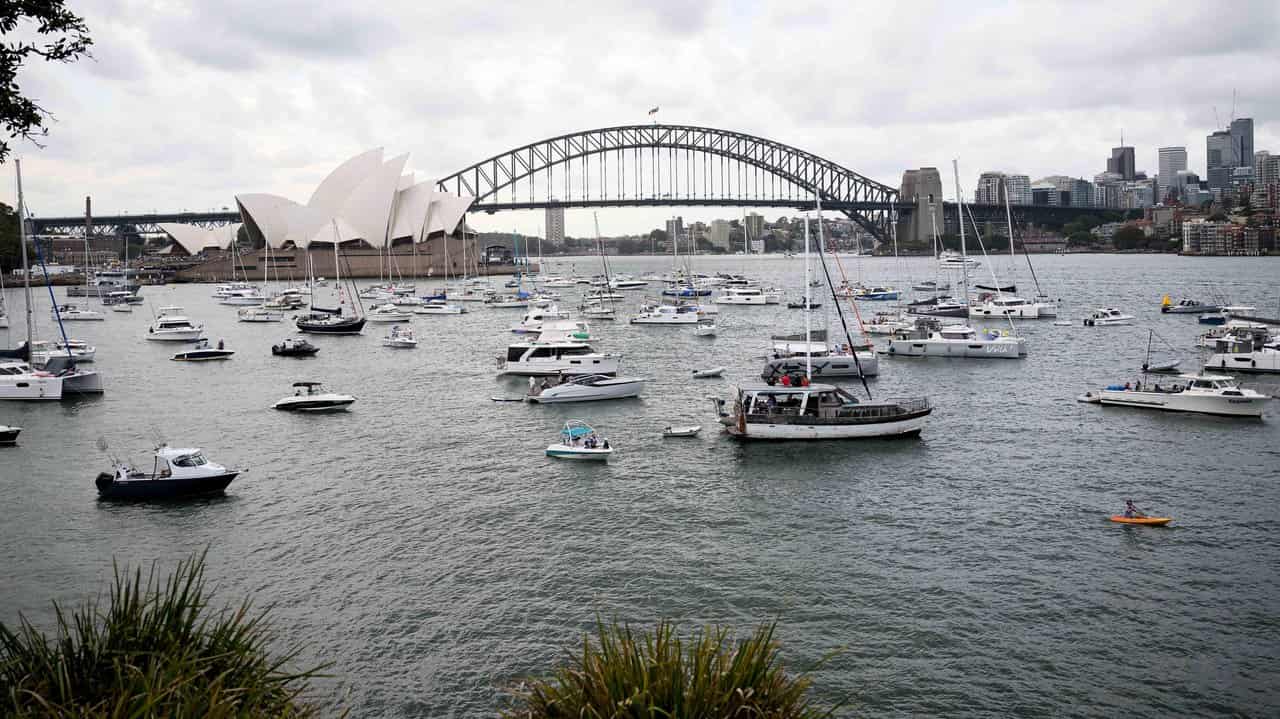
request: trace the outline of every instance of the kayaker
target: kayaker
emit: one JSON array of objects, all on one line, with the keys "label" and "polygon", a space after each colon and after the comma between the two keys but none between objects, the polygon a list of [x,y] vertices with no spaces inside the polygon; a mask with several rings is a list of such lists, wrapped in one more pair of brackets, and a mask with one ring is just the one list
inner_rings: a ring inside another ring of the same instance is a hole
[{"label": "kayaker", "polygon": [[1127,518],[1140,518],[1145,516],[1136,507],[1131,499],[1126,500],[1126,506],[1124,512],[1124,516]]}]

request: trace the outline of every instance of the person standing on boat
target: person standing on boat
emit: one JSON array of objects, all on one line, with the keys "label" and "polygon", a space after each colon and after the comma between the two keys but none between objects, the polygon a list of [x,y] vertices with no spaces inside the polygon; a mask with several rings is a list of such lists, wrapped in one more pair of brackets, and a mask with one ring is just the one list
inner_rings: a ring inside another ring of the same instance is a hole
[{"label": "person standing on boat", "polygon": [[1138,518],[1146,516],[1138,510],[1131,499],[1127,499],[1124,514],[1125,518]]}]

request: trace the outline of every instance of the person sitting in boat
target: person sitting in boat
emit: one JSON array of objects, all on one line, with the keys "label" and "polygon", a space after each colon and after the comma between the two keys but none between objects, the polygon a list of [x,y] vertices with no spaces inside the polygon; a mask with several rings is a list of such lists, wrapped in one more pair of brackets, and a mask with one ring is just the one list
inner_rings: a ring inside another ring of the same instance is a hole
[{"label": "person sitting in boat", "polygon": [[780,381],[783,387],[787,387],[791,386],[791,378],[789,374],[783,374]]},{"label": "person sitting in boat", "polygon": [[217,347],[218,350],[223,350],[225,346],[224,344],[224,340],[220,337]]},{"label": "person sitting in boat", "polygon": [[602,447],[605,449],[609,449],[610,445],[608,440],[607,438],[602,441]]},{"label": "person sitting in boat", "polygon": [[777,409],[777,400],[775,395],[769,395],[766,402],[766,406],[769,413],[774,413]]},{"label": "person sitting in boat", "polygon": [[1131,499],[1127,500],[1124,512],[1124,516],[1127,518],[1136,518],[1144,516],[1136,507]]}]

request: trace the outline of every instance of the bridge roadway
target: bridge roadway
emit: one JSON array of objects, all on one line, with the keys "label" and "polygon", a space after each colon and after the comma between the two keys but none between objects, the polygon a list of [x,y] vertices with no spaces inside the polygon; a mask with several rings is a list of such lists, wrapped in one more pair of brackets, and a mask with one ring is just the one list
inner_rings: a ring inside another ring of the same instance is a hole
[{"label": "bridge roadway", "polygon": [[[744,207],[813,210],[813,203],[809,200],[710,198],[662,198],[513,202],[486,202],[473,204],[470,211],[491,214],[504,211],[556,208],[653,207]],[[228,211],[153,213],[96,216],[91,219],[94,237],[117,237],[125,235],[161,233],[159,223],[181,223],[209,227],[223,226],[241,221],[240,213]],[[1096,215],[1123,211],[1108,208],[1013,205],[1012,212],[1016,223],[1061,223],[1085,215]],[[29,225],[34,235],[83,235],[86,220],[82,217],[32,217]],[[907,219],[915,210],[915,203],[887,202],[828,202],[823,205],[824,210],[838,211],[895,210],[900,218]],[[968,204],[968,208],[979,222],[989,221],[1003,223],[1005,215],[1003,205]],[[956,203],[944,203],[943,210],[952,223],[956,214]]]}]

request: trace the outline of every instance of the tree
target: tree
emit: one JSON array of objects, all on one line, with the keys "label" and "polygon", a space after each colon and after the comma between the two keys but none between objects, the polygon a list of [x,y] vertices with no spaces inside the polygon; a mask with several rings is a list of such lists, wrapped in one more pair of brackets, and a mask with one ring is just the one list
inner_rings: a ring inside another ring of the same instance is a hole
[{"label": "tree", "polygon": [[7,274],[20,265],[20,255],[21,249],[16,209],[0,202],[0,271]]},{"label": "tree", "polygon": [[[28,140],[39,146],[38,138],[48,134],[44,123],[53,116],[35,101],[22,95],[17,76],[27,58],[33,55],[49,62],[71,62],[87,54],[92,41],[88,35],[88,29],[83,19],[66,9],[63,0],[25,0],[18,2],[0,3],[0,36],[6,38],[0,44],[0,122],[4,137],[0,138],[0,162],[4,162],[11,150],[9,141],[20,138]],[[32,41],[11,39],[11,32],[28,22],[39,39]]]},{"label": "tree", "polygon": [[1137,248],[1146,244],[1146,239],[1142,230],[1134,225],[1127,225],[1118,229],[1113,236],[1113,242],[1116,248],[1120,250],[1127,250]]}]

